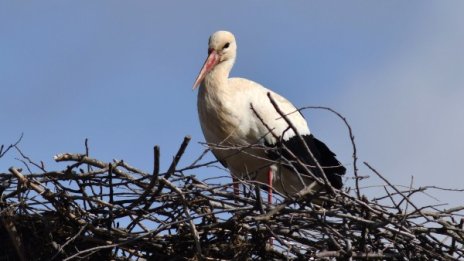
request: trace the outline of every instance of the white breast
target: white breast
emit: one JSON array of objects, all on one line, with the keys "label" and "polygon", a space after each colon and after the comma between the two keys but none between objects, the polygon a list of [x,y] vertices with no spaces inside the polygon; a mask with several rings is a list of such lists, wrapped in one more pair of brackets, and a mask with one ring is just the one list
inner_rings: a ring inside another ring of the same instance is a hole
[{"label": "white breast", "polygon": [[[266,182],[266,172],[272,162],[266,158],[263,148],[256,148],[252,145],[268,143],[273,145],[276,141],[266,127],[251,109],[251,104],[267,125],[272,128],[273,132],[285,140],[295,135],[283,118],[278,114],[266,94],[270,92],[282,111],[287,114],[289,118],[302,135],[310,133],[306,121],[291,103],[281,96],[269,90],[254,82],[240,78],[230,78],[226,87],[207,90],[204,86],[200,87],[198,95],[198,110],[201,124],[207,143],[211,144],[215,155],[220,161],[225,162],[234,176],[239,177],[246,175],[256,175],[251,178],[262,182]],[[289,172],[287,180],[295,176]]]}]

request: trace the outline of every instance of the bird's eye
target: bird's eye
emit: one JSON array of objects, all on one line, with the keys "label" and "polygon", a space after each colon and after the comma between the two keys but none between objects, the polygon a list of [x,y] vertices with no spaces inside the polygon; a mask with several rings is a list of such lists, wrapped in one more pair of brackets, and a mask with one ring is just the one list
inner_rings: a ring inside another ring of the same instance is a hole
[{"label": "bird's eye", "polygon": [[229,41],[228,43],[225,44],[223,48],[224,49],[228,48],[230,45]]}]

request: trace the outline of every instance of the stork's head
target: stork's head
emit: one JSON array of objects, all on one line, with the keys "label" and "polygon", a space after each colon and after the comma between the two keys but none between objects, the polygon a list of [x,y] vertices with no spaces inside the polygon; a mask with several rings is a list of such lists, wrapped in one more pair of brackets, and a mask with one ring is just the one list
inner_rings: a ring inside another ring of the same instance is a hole
[{"label": "stork's head", "polygon": [[198,87],[209,72],[218,65],[225,63],[229,63],[232,65],[235,60],[237,47],[234,35],[227,31],[217,31],[211,35],[209,39],[208,50],[208,56],[194,84],[193,89]]}]

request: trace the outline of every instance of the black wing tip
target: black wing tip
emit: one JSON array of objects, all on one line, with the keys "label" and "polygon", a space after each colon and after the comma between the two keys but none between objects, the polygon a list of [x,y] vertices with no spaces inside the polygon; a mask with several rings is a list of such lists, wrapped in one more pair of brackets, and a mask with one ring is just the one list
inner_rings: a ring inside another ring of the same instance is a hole
[{"label": "black wing tip", "polygon": [[[301,135],[301,136],[312,153],[323,169],[329,181],[334,188],[341,189],[343,186],[342,176],[346,173],[346,169],[336,158],[336,154],[331,151],[326,144],[316,138],[311,134]],[[296,156],[306,164],[313,166],[316,165],[314,161],[307,151],[306,147],[302,144],[297,136],[294,136],[289,139],[284,141],[283,142],[287,148],[291,150]],[[317,168],[313,167],[313,169],[318,176],[321,176],[322,174]],[[287,155],[283,155],[284,157]]]},{"label": "black wing tip", "polygon": [[342,177],[340,175],[336,175],[336,174],[328,177],[328,179],[330,183],[333,187],[337,189],[341,189],[343,188],[343,184]]},{"label": "black wing tip", "polygon": [[304,139],[307,144],[313,144],[319,155],[316,157],[322,167],[325,167],[324,171],[327,177],[331,184],[334,188],[341,189],[343,186],[342,176],[346,174],[346,168],[336,159],[336,154],[331,151],[325,143],[316,138],[311,134],[309,135],[305,135]]}]

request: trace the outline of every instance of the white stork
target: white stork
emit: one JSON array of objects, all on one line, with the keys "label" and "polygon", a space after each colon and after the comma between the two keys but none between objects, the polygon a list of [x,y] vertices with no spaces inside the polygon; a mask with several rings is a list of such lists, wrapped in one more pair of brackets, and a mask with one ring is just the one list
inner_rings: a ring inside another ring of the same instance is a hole
[{"label": "white stork", "polygon": [[[268,201],[272,200],[272,188],[284,195],[292,195],[311,184],[315,189],[317,185],[307,170],[322,178],[322,173],[313,159],[312,154],[322,168],[328,180],[334,188],[340,189],[342,185],[341,175],[346,171],[327,146],[312,135],[305,119],[287,99],[253,81],[241,78],[229,78],[229,74],[234,64],[236,56],[237,44],[233,34],[226,31],[217,31],[209,37],[208,56],[194,84],[193,89],[199,87],[197,106],[202,129],[207,143],[212,147],[212,151],[218,160],[230,170],[234,179],[251,179],[268,185],[269,189]],[[294,131],[271,103],[267,93],[271,95],[280,109],[288,118],[298,132]],[[300,163],[282,161],[288,164],[276,164],[276,160],[282,157],[287,157],[292,154],[298,158]],[[276,149],[286,147],[288,151]],[[238,193],[237,184],[233,192]],[[302,144],[302,137],[308,146]],[[305,169],[301,164],[306,164]],[[310,149],[311,155],[306,148]],[[301,175],[296,174],[297,170]]]}]

